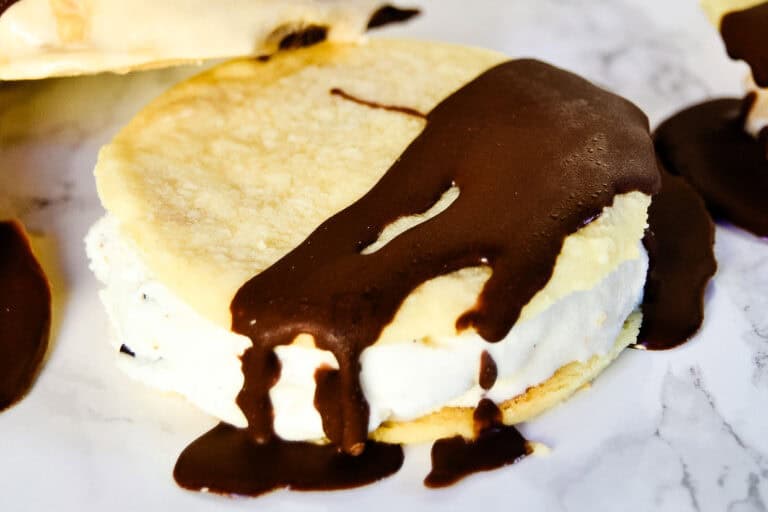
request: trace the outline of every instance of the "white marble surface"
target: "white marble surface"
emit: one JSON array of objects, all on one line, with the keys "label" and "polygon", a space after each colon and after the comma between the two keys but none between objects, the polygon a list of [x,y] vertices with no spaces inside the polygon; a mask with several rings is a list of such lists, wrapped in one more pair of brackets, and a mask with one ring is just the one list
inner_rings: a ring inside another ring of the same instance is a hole
[{"label": "white marble surface", "polygon": [[[317,510],[414,508],[435,510],[492,509],[566,511],[583,510],[766,511],[768,497],[768,243],[728,226],[718,226],[716,249],[720,268],[707,297],[707,317],[703,330],[693,341],[676,350],[658,353],[626,352],[594,385],[564,405],[522,428],[525,434],[552,447],[551,456],[530,458],[515,466],[472,478],[446,491],[429,491],[420,483],[428,468],[428,447],[409,448],[403,471],[382,483],[358,490],[333,493],[294,493],[282,491],[254,501],[186,493],[172,481],[173,463],[185,444],[214,423],[176,397],[157,395],[116,371],[107,338],[106,319],[97,298],[97,283],[87,268],[81,240],[88,226],[102,214],[91,175],[97,150],[142,104],[194,69],[176,70],[122,76],[108,76],[0,85],[0,198],[50,244],[58,294],[56,330],[49,359],[32,393],[19,405],[0,416],[0,511]],[[570,68],[631,98],[649,113],[653,123],[687,103],[713,95],[739,93],[745,67],[727,60],[715,30],[708,25],[693,0],[506,0],[490,1],[434,0],[421,2],[428,10],[419,21],[387,32],[410,37],[435,38],[491,47],[516,55],[536,56]]]}]

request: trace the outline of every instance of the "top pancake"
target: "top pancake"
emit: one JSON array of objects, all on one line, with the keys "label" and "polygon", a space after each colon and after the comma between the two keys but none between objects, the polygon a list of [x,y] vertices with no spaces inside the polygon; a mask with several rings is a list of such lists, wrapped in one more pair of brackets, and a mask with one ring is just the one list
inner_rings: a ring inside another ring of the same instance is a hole
[{"label": "top pancake", "polygon": [[[240,286],[294,248],[327,218],[354,202],[374,185],[424,127],[423,118],[369,107],[329,94],[334,87],[370,101],[427,112],[454,91],[505,58],[502,54],[489,51],[443,44],[377,40],[362,46],[323,45],[277,56],[266,63],[250,60],[233,61],[177,86],[150,105],[102,150],[96,170],[100,195],[107,209],[119,218],[122,232],[134,243],[154,275],[199,312],[223,326],[230,326],[229,304]],[[637,257],[648,201],[635,192],[619,199],[621,206],[567,238],[550,283],[522,313],[521,317],[541,310],[556,299],[578,289],[588,289],[625,260]],[[464,295],[432,293],[432,308],[457,300],[451,310],[460,313],[472,302],[487,275],[463,280]],[[453,329],[454,315],[443,327]]]}]

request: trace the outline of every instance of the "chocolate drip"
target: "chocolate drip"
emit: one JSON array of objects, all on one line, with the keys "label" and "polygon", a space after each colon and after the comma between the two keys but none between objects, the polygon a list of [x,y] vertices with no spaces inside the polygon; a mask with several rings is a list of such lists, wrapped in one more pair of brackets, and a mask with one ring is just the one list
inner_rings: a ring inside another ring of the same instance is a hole
[{"label": "chocolate drip", "polygon": [[22,398],[33,384],[48,345],[51,316],[51,298],[49,286],[43,271],[34,256],[21,226],[15,222],[0,222],[0,309],[0,411],[4,410]]},{"label": "chocolate drip", "polygon": [[497,366],[492,356],[486,351],[482,351],[481,358],[479,376],[479,384],[482,389],[489,390],[495,383],[498,375]]},{"label": "chocolate drip", "polygon": [[755,82],[762,87],[768,87],[768,1],[749,8],[728,13],[721,19],[720,31],[728,53],[731,58],[744,60],[750,65]]},{"label": "chocolate drip", "polygon": [[434,443],[431,451],[432,469],[424,481],[425,486],[434,488],[445,487],[453,484],[473,473],[495,469],[517,462],[532,452],[530,445],[514,426],[503,425],[501,410],[490,400],[482,399],[474,413],[475,439],[471,440],[458,436],[438,440]]},{"label": "chocolate drip", "polygon": [[393,23],[404,22],[420,14],[420,10],[412,8],[410,9],[403,9],[390,5],[384,5],[373,13],[367,25],[368,30]]},{"label": "chocolate drip", "polygon": [[754,95],[749,95],[744,100],[730,99],[718,99],[699,104],[677,113],[659,126],[654,135],[656,148],[661,161],[671,173],[683,176],[702,196],[714,217],[725,219],[760,236],[768,236],[768,163],[765,140],[761,141],[748,134],[744,129],[744,117],[754,101]]},{"label": "chocolate drip", "polygon": [[20,0],[0,0],[0,16],[2,16],[4,12]]},{"label": "chocolate drip", "polygon": [[421,118],[426,118],[427,116],[417,110],[407,107],[388,105],[361,99],[351,95],[338,88],[334,88],[330,90],[331,94],[364,106],[376,109],[381,109],[396,112]]},{"label": "chocolate drip", "polygon": [[703,299],[707,284],[717,268],[713,250],[714,236],[714,226],[702,199],[682,178],[670,175],[667,171],[662,169],[662,189],[653,199],[649,212],[649,228],[644,241],[650,257],[650,262],[642,306],[643,321],[637,343],[646,348],[655,350],[668,349],[683,343],[697,332],[703,320],[704,304]]},{"label": "chocolate drip", "polygon": [[[488,70],[443,101],[427,115],[426,127],[369,193],[346,209],[327,220],[293,251],[244,285],[232,301],[233,330],[253,340],[242,359],[245,382],[237,400],[247,419],[252,439],[264,441],[274,435],[269,390],[276,378],[273,349],[303,333],[313,336],[317,347],[333,353],[340,367],[323,375],[316,396],[327,437],[348,453],[359,453],[368,436],[368,409],[359,381],[361,352],[376,340],[410,292],[425,281],[470,266],[489,265],[493,271],[474,308],[460,317],[459,328],[473,328],[487,341],[501,340],[518,319],[521,308],[548,282],[564,239],[612,204],[614,195],[636,190],[651,194],[658,190],[659,178],[646,118],[632,103],[598,88],[578,76],[537,61],[516,59]],[[454,184],[461,190],[458,198],[445,212],[404,233],[374,253],[364,255],[359,252],[377,239],[384,227],[403,216],[426,211]]]},{"label": "chocolate drip", "polygon": [[290,488],[296,490],[330,490],[357,487],[377,481],[398,471],[403,462],[403,451],[399,445],[388,445],[369,441],[362,456],[353,456],[341,453],[333,445],[320,445],[302,442],[288,442],[275,438],[264,444],[254,444],[246,431],[222,423],[189,445],[180,456],[174,470],[174,477],[180,486],[192,490],[206,489],[217,493],[255,496],[281,488]]}]

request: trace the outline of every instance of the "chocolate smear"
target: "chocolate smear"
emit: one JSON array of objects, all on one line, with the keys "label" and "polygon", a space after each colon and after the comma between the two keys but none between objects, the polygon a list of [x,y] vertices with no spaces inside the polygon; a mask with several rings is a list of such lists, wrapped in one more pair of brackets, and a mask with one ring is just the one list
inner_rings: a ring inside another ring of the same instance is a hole
[{"label": "chocolate smear", "polygon": [[495,383],[498,375],[497,366],[493,358],[488,351],[482,351],[481,358],[479,376],[479,384],[482,389],[487,390],[491,389]]},{"label": "chocolate smear", "polygon": [[724,219],[759,236],[768,237],[768,160],[766,156],[766,137],[754,138],[744,130],[744,118],[755,99],[753,95],[748,95],[744,100],[732,99],[718,99],[699,104],[679,112],[661,124],[656,131],[654,136],[657,152],[664,166],[672,173],[683,177],[700,193],[714,217]]},{"label": "chocolate smear", "polygon": [[367,29],[371,29],[394,23],[405,22],[420,14],[420,10],[415,8],[404,9],[389,5],[384,5],[374,12],[368,22]]},{"label": "chocolate smear", "polygon": [[426,119],[427,116],[417,110],[407,107],[391,105],[387,105],[362,99],[349,94],[340,88],[334,88],[330,90],[330,94],[333,95],[338,96],[346,100],[365,106],[376,109],[381,109],[404,114]]},{"label": "chocolate smear", "polygon": [[749,8],[730,12],[723,16],[720,26],[720,31],[728,54],[731,58],[744,60],[751,68],[755,82],[762,87],[768,87],[768,2],[764,2]]},{"label": "chocolate smear", "polygon": [[51,295],[48,282],[43,271],[32,252],[23,228],[16,222],[0,222],[0,411],[9,407],[22,398],[31,387],[37,375],[49,342],[51,315]]},{"label": "chocolate smear", "polygon": [[4,12],[20,0],[0,0],[0,16],[2,16]]},{"label": "chocolate smear", "polygon": [[[534,60],[514,60],[493,67],[448,97],[428,114],[425,128],[373,188],[357,202],[324,222],[298,247],[244,285],[232,301],[233,331],[250,337],[252,344],[241,357],[245,382],[237,400],[248,421],[250,438],[259,443],[273,438],[273,417],[269,392],[276,378],[274,347],[292,342],[300,333],[311,335],[318,348],[332,352],[340,369],[328,371],[319,382],[316,399],[327,438],[347,453],[361,454],[368,436],[368,408],[360,384],[360,355],[366,347],[374,343],[410,292],[425,281],[466,267],[488,265],[493,271],[474,308],[458,319],[458,329],[474,328],[486,341],[500,341],[514,325],[523,307],[548,281],[564,240],[611,204],[615,195],[638,190],[651,195],[659,188],[659,177],[646,117],[631,102],[598,88],[573,74]],[[385,227],[401,217],[427,211],[451,185],[460,188],[460,196],[443,213],[402,234],[374,253],[361,254],[361,250],[375,241]]]},{"label": "chocolate smear", "polygon": [[436,488],[449,486],[469,475],[478,472],[491,470],[515,463],[531,453],[531,446],[514,426],[503,425],[501,410],[490,399],[482,399],[474,412],[475,439],[469,440],[459,436],[437,440],[431,449],[432,469],[423,482],[427,487]]},{"label": "chocolate smear", "polygon": [[313,25],[309,25],[299,30],[291,32],[283,37],[278,44],[279,49],[283,50],[300,48],[314,45],[324,41],[327,37],[328,30],[328,26]]},{"label": "chocolate smear", "polygon": [[362,454],[357,457],[340,452],[334,445],[321,445],[303,442],[287,442],[274,437],[269,442],[262,444],[254,443],[246,430],[222,423],[189,445],[179,457],[174,470],[174,477],[180,486],[192,490],[207,490],[216,493],[255,496],[281,488],[307,491],[344,489],[369,484],[397,472],[403,463],[403,451],[399,445],[390,445],[368,441]]},{"label": "chocolate smear", "polygon": [[637,345],[654,350],[668,349],[682,344],[697,332],[703,320],[705,290],[717,267],[713,249],[714,239],[714,225],[701,198],[683,178],[671,175],[662,168],[662,190],[654,197],[649,210],[649,228],[644,241],[650,260],[642,307],[643,319]]}]

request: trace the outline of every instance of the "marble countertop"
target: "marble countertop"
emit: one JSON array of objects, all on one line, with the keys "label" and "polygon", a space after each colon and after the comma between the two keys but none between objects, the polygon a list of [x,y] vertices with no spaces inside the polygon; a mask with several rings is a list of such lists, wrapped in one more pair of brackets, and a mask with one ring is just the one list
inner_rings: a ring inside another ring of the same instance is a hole
[{"label": "marble countertop", "polygon": [[[575,511],[579,510],[766,511],[768,500],[768,243],[730,226],[718,225],[715,244],[720,268],[707,294],[705,325],[697,337],[679,349],[665,352],[628,351],[587,390],[521,429],[528,437],[552,447],[550,456],[533,457],[508,468],[472,478],[444,491],[426,490],[421,482],[428,469],[429,446],[408,447],[406,464],[398,475],[372,487],[334,493],[278,492],[257,500],[230,499],[184,492],[174,484],[171,471],[180,450],[215,422],[176,397],[155,393],[128,379],[115,368],[96,280],[88,270],[82,242],[88,226],[102,214],[91,173],[98,150],[144,103],[198,68],[181,68],[136,74],[0,84],[0,197],[41,239],[45,262],[56,290],[54,335],[49,357],[33,391],[23,402],[0,416],[0,511],[308,510],[390,510],[398,508]],[[440,39],[489,47],[514,55],[539,57],[575,71],[638,102],[655,123],[682,106],[710,96],[740,94],[746,66],[728,60],[715,30],[709,25],[694,0],[500,0],[496,1],[424,0],[425,16],[410,25],[386,30],[387,35]]]}]

